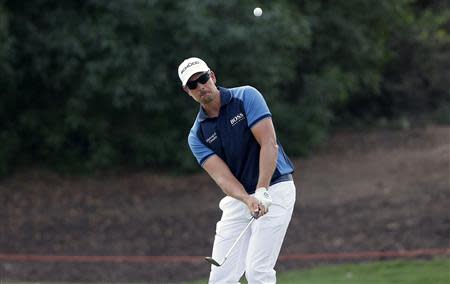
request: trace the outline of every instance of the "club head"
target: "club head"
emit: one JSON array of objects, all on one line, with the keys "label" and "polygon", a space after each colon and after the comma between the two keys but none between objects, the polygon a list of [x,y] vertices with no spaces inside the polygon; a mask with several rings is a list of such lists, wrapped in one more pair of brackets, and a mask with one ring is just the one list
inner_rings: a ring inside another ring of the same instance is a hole
[{"label": "club head", "polygon": [[221,264],[220,264],[215,260],[211,257],[205,257],[205,260],[209,263],[216,266],[221,266]]}]

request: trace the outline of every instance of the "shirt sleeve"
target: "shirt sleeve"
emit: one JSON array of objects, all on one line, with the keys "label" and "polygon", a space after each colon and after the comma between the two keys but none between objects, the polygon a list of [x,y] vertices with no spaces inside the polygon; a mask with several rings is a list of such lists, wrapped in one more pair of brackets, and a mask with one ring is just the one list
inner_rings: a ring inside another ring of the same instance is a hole
[{"label": "shirt sleeve", "polygon": [[211,149],[204,145],[195,133],[191,130],[188,137],[188,143],[190,148],[198,163],[202,166],[206,160],[214,154],[214,153]]},{"label": "shirt sleeve", "polygon": [[271,116],[270,111],[261,93],[256,89],[252,87],[247,87],[243,96],[244,108],[246,113],[247,121],[249,128],[252,128],[256,123],[265,118]]}]

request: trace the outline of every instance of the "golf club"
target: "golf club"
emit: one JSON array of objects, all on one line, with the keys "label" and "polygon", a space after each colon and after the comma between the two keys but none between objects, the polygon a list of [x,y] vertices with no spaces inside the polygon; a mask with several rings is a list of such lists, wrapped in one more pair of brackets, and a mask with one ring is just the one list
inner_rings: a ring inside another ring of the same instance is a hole
[{"label": "golf club", "polygon": [[226,260],[235,246],[242,237],[247,230],[255,219],[255,217],[252,217],[248,224],[246,226],[237,238],[231,247],[228,251],[221,263],[218,262],[211,257],[205,257],[205,260],[209,263],[216,266],[219,266],[223,265]]}]

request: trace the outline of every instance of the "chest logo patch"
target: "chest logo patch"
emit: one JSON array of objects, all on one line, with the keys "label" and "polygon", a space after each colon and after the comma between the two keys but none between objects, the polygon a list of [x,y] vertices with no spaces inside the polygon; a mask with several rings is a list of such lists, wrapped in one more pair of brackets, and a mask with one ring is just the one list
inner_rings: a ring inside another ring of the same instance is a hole
[{"label": "chest logo patch", "polygon": [[210,144],[214,142],[217,138],[217,135],[215,131],[211,136],[206,139],[206,142]]},{"label": "chest logo patch", "polygon": [[238,123],[246,119],[245,118],[245,117],[243,113],[240,113],[236,115],[231,119],[230,118],[230,122],[231,126],[235,126]]}]

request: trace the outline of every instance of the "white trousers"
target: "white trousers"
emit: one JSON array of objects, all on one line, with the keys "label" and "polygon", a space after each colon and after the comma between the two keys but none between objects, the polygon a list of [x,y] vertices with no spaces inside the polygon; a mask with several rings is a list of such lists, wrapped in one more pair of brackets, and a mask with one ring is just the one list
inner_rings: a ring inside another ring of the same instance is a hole
[{"label": "white trousers", "polygon": [[[211,265],[211,269],[209,281],[210,284],[215,283],[221,284],[230,283],[237,284],[244,273],[249,284],[267,284],[276,283],[276,273],[274,269],[293,211],[296,195],[296,189],[293,181],[287,181],[272,185],[268,189],[273,201],[268,213],[254,221],[246,233],[233,249],[226,261],[222,266],[218,267]],[[221,220],[217,224],[212,256],[216,261],[221,262],[231,246],[250,220],[251,216],[248,208],[243,202],[228,196],[220,200],[219,207],[223,212]]]}]

